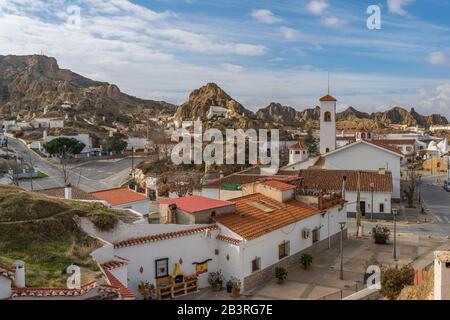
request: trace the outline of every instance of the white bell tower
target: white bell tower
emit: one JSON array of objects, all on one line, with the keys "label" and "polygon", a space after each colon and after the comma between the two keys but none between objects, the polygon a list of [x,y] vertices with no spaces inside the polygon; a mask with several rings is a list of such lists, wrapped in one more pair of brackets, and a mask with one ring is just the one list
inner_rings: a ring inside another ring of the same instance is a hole
[{"label": "white bell tower", "polygon": [[324,154],[336,150],[336,104],[337,100],[333,97],[328,94],[320,99],[320,154]]}]

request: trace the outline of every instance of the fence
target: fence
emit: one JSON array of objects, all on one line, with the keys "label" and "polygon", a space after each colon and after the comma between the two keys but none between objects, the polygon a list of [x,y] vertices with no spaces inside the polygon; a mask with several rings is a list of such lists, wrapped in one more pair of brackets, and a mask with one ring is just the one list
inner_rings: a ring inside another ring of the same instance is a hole
[{"label": "fence", "polygon": [[[347,286],[343,289],[341,289],[335,292],[321,297],[316,300],[341,300],[353,294],[362,290],[367,289],[367,285],[361,283],[357,283],[357,284],[351,286]],[[376,297],[372,295],[368,295],[363,299],[368,300],[376,299]]]}]

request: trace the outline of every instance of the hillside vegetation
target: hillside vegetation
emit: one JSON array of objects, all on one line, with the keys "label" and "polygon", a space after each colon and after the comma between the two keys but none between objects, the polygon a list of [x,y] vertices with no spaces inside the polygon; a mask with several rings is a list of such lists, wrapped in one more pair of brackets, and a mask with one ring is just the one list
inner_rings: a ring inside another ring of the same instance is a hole
[{"label": "hillside vegetation", "polygon": [[79,228],[74,218],[76,216],[89,218],[97,227],[103,230],[114,228],[119,219],[126,218],[123,213],[107,209],[100,204],[61,200],[28,192],[16,187],[0,186],[0,264],[11,266],[14,261],[23,260],[26,265],[26,281],[27,287],[45,286],[58,287],[65,286],[65,269],[73,263],[81,267],[83,281],[101,276],[96,264],[88,254],[102,245],[99,241],[90,237]]}]

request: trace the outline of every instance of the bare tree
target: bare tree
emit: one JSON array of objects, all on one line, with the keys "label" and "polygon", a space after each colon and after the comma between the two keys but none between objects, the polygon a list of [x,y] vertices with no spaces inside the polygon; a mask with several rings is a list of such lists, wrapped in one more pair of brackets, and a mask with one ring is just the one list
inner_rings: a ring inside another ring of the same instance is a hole
[{"label": "bare tree", "polygon": [[415,192],[417,182],[418,178],[416,170],[414,165],[412,165],[408,167],[407,174],[407,184],[405,188],[404,193],[407,199],[407,203],[408,207],[413,207],[413,203]]}]

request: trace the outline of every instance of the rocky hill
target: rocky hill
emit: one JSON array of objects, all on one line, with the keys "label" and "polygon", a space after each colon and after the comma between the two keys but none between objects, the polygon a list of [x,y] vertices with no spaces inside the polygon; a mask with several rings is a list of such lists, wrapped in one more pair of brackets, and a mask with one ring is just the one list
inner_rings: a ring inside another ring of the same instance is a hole
[{"label": "rocky hill", "polygon": [[116,85],[92,80],[65,69],[60,69],[55,58],[40,55],[18,56],[9,55],[5,56],[0,56],[0,112],[0,116],[8,116],[40,114],[46,105],[50,111],[56,111],[65,100],[71,102],[73,111],[80,115],[108,117],[113,121],[123,119],[129,115],[143,110],[147,110],[152,113],[171,112],[175,111],[175,106],[168,103],[141,99],[122,93]]},{"label": "rocky hill", "polygon": [[[216,84],[214,83],[209,83],[195,90],[190,93],[188,101],[179,106],[175,113],[174,118],[177,121],[189,121],[201,119],[207,128],[210,127],[214,127],[219,129],[232,128],[240,128],[244,129],[251,128],[262,128],[266,126],[266,123],[260,119],[258,119],[254,113],[248,110],[241,104],[235,100]],[[207,117],[208,112],[211,106],[216,106],[225,108],[228,110],[228,114],[227,118],[220,118],[208,120]]]}]

